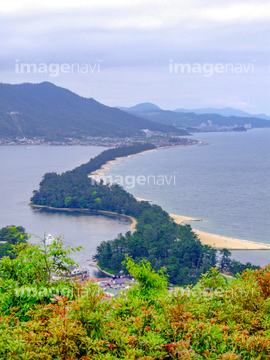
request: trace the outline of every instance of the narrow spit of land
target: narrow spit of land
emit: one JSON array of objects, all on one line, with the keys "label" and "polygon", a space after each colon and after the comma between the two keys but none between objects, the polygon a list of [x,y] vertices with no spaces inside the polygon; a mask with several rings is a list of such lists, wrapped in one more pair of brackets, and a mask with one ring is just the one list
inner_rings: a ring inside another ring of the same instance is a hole
[{"label": "narrow spit of land", "polygon": [[[226,248],[230,250],[270,250],[270,245],[261,243],[254,242],[246,240],[237,239],[215,234],[204,232],[199,230],[193,229],[200,239],[203,244],[212,246],[213,248],[220,249]],[[112,161],[109,161],[105,164],[99,169],[92,173],[88,175],[96,180],[98,176],[103,176],[107,174],[103,173],[119,161],[121,161],[125,158],[127,158],[139,155],[150,152],[156,151],[159,149],[154,149],[152,150],[147,150],[140,153],[123,157],[119,157]],[[171,214],[170,215],[175,222],[181,225],[193,221],[202,221],[202,219],[197,219],[181,215]],[[136,220],[130,217],[132,221],[130,229],[131,231],[135,231],[136,224]],[[135,198],[139,201],[152,201],[140,198]]]},{"label": "narrow spit of land", "polygon": [[104,170],[109,170],[110,168],[110,166],[115,165],[118,161],[122,161],[124,158],[128,158],[144,154],[150,152],[154,152],[158,150],[156,149],[150,149],[152,150],[148,150],[135,154],[129,155],[122,157],[118,157],[113,160],[106,162],[103,166],[102,164],[101,168],[88,175],[89,178],[92,178],[96,180],[96,181],[98,180],[97,177],[100,176],[105,176]]}]

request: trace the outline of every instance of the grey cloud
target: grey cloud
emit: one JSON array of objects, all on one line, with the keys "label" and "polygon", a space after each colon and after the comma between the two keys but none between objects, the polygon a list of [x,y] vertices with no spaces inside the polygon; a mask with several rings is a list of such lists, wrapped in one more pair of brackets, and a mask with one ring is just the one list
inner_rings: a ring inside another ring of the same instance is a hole
[{"label": "grey cloud", "polygon": [[[106,101],[111,105],[125,105],[132,101],[150,101],[166,104],[172,108],[180,106],[187,107],[194,107],[204,104],[210,106],[229,103],[246,104],[251,107],[256,106],[258,112],[264,111],[270,113],[270,109],[267,100],[262,96],[262,92],[269,92],[269,83],[265,79],[265,74],[269,68],[269,22],[260,20],[220,23],[193,16],[189,8],[186,12],[181,8],[182,14],[175,16],[168,11],[166,16],[161,13],[162,8],[154,7],[151,1],[151,6],[146,3],[145,7],[94,9],[57,10],[15,13],[0,15],[1,33],[0,45],[2,50],[0,61],[1,80],[13,82],[53,80],[58,83],[82,94]],[[170,58],[175,62],[203,63],[236,62],[248,63],[256,59],[256,71],[253,77],[216,76],[208,80],[198,76],[170,77],[168,71]],[[14,69],[16,58],[22,62],[53,63],[94,63],[102,59],[102,72],[99,77],[83,76],[62,76],[56,79],[31,74],[23,76],[15,76]],[[212,0],[204,2],[208,8],[235,4],[235,0],[218,3]],[[157,16],[157,23],[153,22],[147,27],[146,23],[140,24],[140,20],[147,18],[151,19]],[[177,2],[171,1],[174,5],[171,12],[177,8]],[[186,103],[180,104],[180,96]],[[198,10],[202,9],[201,2],[199,2]],[[245,3],[254,4],[253,0]],[[236,95],[227,94],[232,92]]]}]

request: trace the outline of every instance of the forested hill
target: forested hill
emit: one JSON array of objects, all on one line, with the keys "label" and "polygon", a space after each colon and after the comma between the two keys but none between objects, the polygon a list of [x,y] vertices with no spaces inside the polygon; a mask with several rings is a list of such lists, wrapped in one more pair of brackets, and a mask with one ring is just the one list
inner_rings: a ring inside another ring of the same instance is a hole
[{"label": "forested hill", "polygon": [[[182,135],[188,134],[185,132],[179,132],[175,127],[153,122],[122,111],[116,108],[112,108],[104,105],[98,102],[93,99],[81,97],[70,91],[48,82],[44,82],[39,84],[26,83],[17,85],[5,84],[0,84],[0,131],[1,137],[16,136],[35,137],[44,137],[48,139],[61,139],[65,137],[69,137],[78,138],[82,136],[128,137],[140,134],[142,129],[148,129],[167,133],[170,132],[177,132]],[[15,119],[9,114],[16,111]]]}]

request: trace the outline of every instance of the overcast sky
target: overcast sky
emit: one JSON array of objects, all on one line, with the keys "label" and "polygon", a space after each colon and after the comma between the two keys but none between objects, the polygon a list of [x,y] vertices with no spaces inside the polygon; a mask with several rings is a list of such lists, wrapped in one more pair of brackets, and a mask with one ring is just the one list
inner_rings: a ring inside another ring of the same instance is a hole
[{"label": "overcast sky", "polygon": [[[141,102],[152,102],[165,109],[212,107],[233,107],[253,113],[265,113],[270,115],[270,102],[269,45],[270,1],[182,0],[108,0],[38,1],[11,0],[0,3],[1,49],[0,72],[0,81],[7,83],[37,82],[48,81],[67,88],[85,97],[91,97],[109,106],[131,106]],[[29,71],[21,64],[36,64]],[[184,68],[180,64],[187,64]]]}]

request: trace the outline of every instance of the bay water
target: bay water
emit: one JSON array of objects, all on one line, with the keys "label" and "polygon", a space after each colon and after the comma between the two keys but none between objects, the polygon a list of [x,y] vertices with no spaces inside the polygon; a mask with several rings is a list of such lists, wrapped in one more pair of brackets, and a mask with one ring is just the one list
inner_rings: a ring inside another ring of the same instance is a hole
[{"label": "bay water", "polygon": [[[89,215],[86,213],[72,213],[57,211],[39,211],[35,210],[28,205],[32,195],[32,191],[38,188],[43,175],[47,172],[54,172],[61,173],[87,162],[105,149],[101,147],[92,147],[74,146],[70,147],[56,146],[34,146],[30,147],[18,146],[0,146],[0,156],[1,160],[0,175],[0,228],[9,225],[23,226],[26,230],[26,232],[38,235],[43,238],[45,233],[50,234],[56,237],[62,234],[64,238],[64,244],[72,247],[83,246],[84,250],[73,254],[74,259],[83,266],[87,266],[91,263],[92,257],[95,253],[96,247],[104,240],[114,239],[120,233],[124,233],[129,230],[130,223],[127,219],[100,215]],[[100,277],[101,274],[93,267],[88,268],[93,277]],[[41,239],[31,237],[31,241],[38,242]]]},{"label": "bay water", "polygon": [[[114,179],[118,179],[117,176],[123,176],[123,186],[136,197],[150,200],[159,205],[170,213],[202,219],[202,222],[190,222],[191,226],[199,230],[229,237],[270,244],[270,129],[253,129],[246,132],[197,133],[192,136],[201,142],[199,145],[161,149],[155,152],[149,152],[141,155],[123,159],[105,172]],[[263,266],[270,262],[270,251],[252,251],[232,251],[234,258],[244,262],[248,261]]]},{"label": "bay water", "polygon": [[[270,129],[254,129],[247,132],[201,133],[193,136],[201,144],[191,146],[170,148],[122,159],[106,170],[106,174],[123,179],[123,186],[135,196],[153,201],[170,213],[202,219],[203,221],[190,224],[196,229],[221,235],[270,244],[270,155]],[[11,146],[0,146],[1,165],[0,170],[0,227],[8,225],[20,225],[25,227],[27,232],[37,234],[43,237],[45,232],[50,233],[54,236],[64,234],[64,244],[72,246],[82,246],[86,249],[76,255],[76,260],[85,266],[95,253],[96,247],[104,240],[114,239],[120,232],[124,233],[129,230],[129,221],[122,218],[116,218],[100,215],[89,215],[85,213],[69,213],[57,211],[35,211],[28,205],[33,190],[38,189],[38,185],[45,173],[54,171],[60,173],[85,163],[105,149],[101,147]],[[233,257],[238,260],[264,266],[270,262],[270,251],[249,251],[232,251]],[[90,268],[92,276],[101,276],[95,269]]]}]

